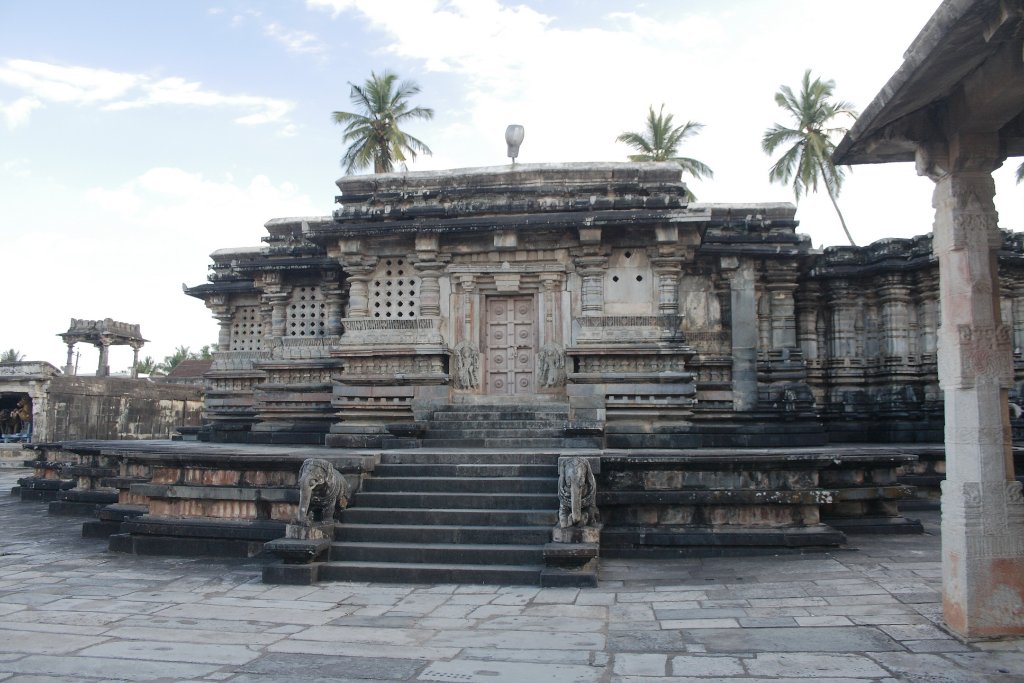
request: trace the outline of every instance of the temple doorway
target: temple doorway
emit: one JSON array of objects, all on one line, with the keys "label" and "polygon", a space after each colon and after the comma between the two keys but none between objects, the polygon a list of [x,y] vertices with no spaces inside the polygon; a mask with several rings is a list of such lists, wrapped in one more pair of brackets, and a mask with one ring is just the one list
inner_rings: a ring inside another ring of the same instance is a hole
[{"label": "temple doorway", "polygon": [[531,295],[521,296],[490,296],[486,298],[486,322],[484,352],[485,356],[485,394],[495,396],[531,395],[535,393],[535,364],[537,327],[535,298]]},{"label": "temple doorway", "polygon": [[28,393],[4,392],[0,394],[0,437],[5,441],[11,440],[18,441],[27,441],[31,435],[32,419],[32,400]]}]

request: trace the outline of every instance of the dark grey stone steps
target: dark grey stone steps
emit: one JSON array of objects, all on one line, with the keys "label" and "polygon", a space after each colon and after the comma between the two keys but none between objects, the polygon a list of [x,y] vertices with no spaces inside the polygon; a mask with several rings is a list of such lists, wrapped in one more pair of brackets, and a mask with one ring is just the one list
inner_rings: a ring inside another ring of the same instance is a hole
[{"label": "dark grey stone steps", "polygon": [[386,451],[381,454],[381,464],[390,464],[462,465],[469,464],[477,465],[486,464],[518,465],[529,464],[557,465],[558,458],[562,453],[561,449],[538,450],[526,450],[517,452],[513,449],[501,449],[453,451],[449,450],[434,450],[426,446],[419,449],[394,452]]},{"label": "dark grey stone steps", "polygon": [[518,545],[543,544],[551,540],[551,530],[549,526],[483,526],[479,527],[460,525],[367,524],[343,523],[335,527],[335,539],[339,541],[360,542],[419,543],[513,544]]},{"label": "dark grey stone steps", "polygon": [[360,495],[370,492],[428,492],[459,493],[557,493],[557,479],[549,477],[500,477],[496,478],[476,477],[402,477],[394,476],[382,477],[376,476],[364,481]]},{"label": "dark grey stone steps", "polygon": [[453,564],[390,563],[331,561],[319,566],[319,580],[367,581],[401,583],[448,583],[526,585],[538,585],[543,565],[489,565]]},{"label": "dark grey stone steps", "polygon": [[366,507],[356,506],[349,508],[343,512],[341,521],[346,524],[451,525],[482,526],[541,526],[552,527],[557,521],[557,505],[546,510],[530,509],[430,509]]},{"label": "dark grey stone steps", "polygon": [[331,558],[339,561],[437,564],[536,565],[543,564],[543,545],[432,543],[346,542],[334,542],[331,546]]},{"label": "dark grey stone steps", "polygon": [[564,431],[561,427],[553,428],[548,425],[544,428],[531,428],[525,429],[507,428],[501,423],[492,427],[485,426],[481,427],[467,427],[461,422],[458,428],[437,429],[430,427],[424,435],[423,439],[492,439],[515,438],[526,436],[531,439],[544,438],[560,438],[564,437]]},{"label": "dark grey stone steps", "polygon": [[398,464],[380,464],[375,467],[373,474],[375,478],[394,477],[428,477],[432,476],[449,478],[454,477],[547,477],[557,479],[557,464],[553,458],[549,464],[519,464],[481,463],[417,464],[412,463]]},{"label": "dark grey stone steps", "polygon": [[564,428],[563,420],[534,419],[530,420],[517,419],[512,417],[506,419],[500,418],[469,417],[458,419],[447,417],[443,419],[436,419],[430,424],[430,428],[444,429],[457,427],[477,429],[496,427],[512,429]]},{"label": "dark grey stone steps", "polygon": [[422,447],[450,448],[557,448],[566,446],[564,439],[555,437],[539,438],[510,438],[454,439],[434,438],[426,437],[421,441]]},{"label": "dark grey stone steps", "polygon": [[417,508],[430,510],[443,509],[536,509],[553,510],[558,508],[557,493],[492,493],[424,492],[384,492],[362,491],[355,495],[355,505],[382,508]]}]

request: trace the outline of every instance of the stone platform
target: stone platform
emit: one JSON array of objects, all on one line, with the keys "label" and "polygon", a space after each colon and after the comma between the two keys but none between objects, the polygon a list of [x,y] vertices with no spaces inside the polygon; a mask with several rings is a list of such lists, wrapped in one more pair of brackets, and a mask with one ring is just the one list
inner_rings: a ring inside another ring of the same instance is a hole
[{"label": "stone platform", "polygon": [[[285,527],[297,511],[296,474],[306,457],[326,458],[345,475],[354,497],[337,528],[323,572],[308,571],[309,580],[367,580],[386,575],[395,581],[451,581],[485,583],[535,583],[540,580],[544,542],[554,524],[557,506],[555,466],[564,449],[353,449],[215,444],[182,441],[94,442],[65,443],[67,459],[80,463],[84,455],[117,465],[117,472],[100,483],[116,492],[116,502],[105,506],[83,526],[83,536],[108,537],[110,549],[139,554],[250,556],[262,553],[266,543],[285,536]],[[857,445],[780,449],[722,449],[635,451],[608,449],[571,449],[570,453],[588,458],[598,477],[598,501],[604,517],[600,554],[607,557],[744,555],[748,554],[816,551],[845,544],[844,532],[920,532],[920,525],[901,516],[896,503],[912,491],[896,481],[896,469],[914,463],[915,456],[889,447]],[[49,463],[35,462],[37,471]]]},{"label": "stone platform", "polygon": [[[264,559],[190,559],[111,554],[101,540],[82,538],[69,517],[46,515],[46,505],[0,494],[0,525],[4,531],[0,576],[0,680],[62,682],[199,680],[250,683],[290,680],[458,681],[497,683],[574,680],[583,683],[677,683],[681,681],[938,681],[984,683],[1016,683],[1024,666],[1024,639],[963,644],[941,628],[938,513],[923,511],[924,534],[912,536],[848,535],[856,549],[776,557],[603,560],[597,588],[583,590],[526,586],[440,584],[399,585],[360,581],[307,586],[271,586],[259,582]],[[29,470],[0,470],[0,487],[8,488]]]}]

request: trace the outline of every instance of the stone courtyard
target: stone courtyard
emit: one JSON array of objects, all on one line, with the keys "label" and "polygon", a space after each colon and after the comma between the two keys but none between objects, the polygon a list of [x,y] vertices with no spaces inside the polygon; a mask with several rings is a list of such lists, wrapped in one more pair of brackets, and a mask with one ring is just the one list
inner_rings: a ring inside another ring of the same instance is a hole
[{"label": "stone courtyard", "polygon": [[[225,560],[136,556],[108,552],[104,540],[82,538],[78,520],[46,514],[46,505],[0,494],[0,524],[5,529],[0,547],[0,681],[488,681],[598,681],[642,683],[721,680],[860,681],[1020,681],[1024,667],[1024,641],[1017,639],[964,644],[942,629],[940,553],[937,512],[921,511],[924,535],[850,535],[850,548],[810,554],[738,558],[602,561],[598,588],[577,589],[482,585],[403,585],[341,581],[315,586],[274,586],[261,583],[262,560]],[[0,469],[0,487],[6,492],[27,469]]]}]

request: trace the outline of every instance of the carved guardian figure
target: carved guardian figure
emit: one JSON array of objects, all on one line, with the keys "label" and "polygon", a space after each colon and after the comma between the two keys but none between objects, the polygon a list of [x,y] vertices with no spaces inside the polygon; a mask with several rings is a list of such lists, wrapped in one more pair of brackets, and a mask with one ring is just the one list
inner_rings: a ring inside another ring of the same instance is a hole
[{"label": "carved guardian figure", "polygon": [[333,521],[337,510],[347,507],[349,496],[348,485],[344,478],[328,460],[311,458],[304,461],[299,472],[298,482],[300,498],[296,519],[296,524],[307,524],[317,521]]},{"label": "carved guardian figure", "polygon": [[574,526],[590,526],[599,523],[599,514],[596,502],[596,481],[589,463],[585,458],[578,457],[560,459],[558,488],[559,506],[559,526],[563,528]]}]

